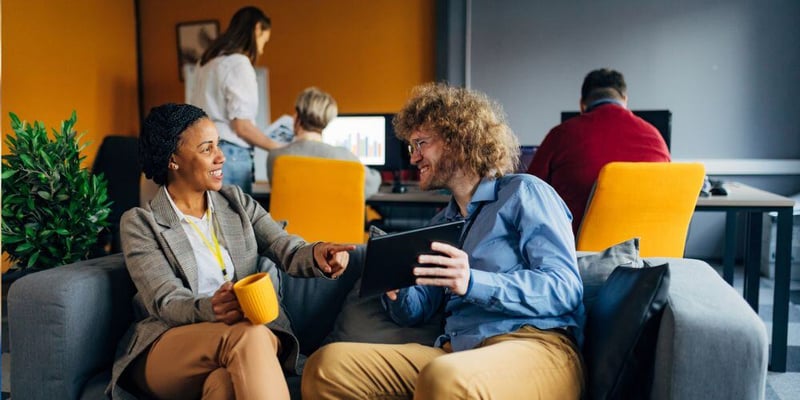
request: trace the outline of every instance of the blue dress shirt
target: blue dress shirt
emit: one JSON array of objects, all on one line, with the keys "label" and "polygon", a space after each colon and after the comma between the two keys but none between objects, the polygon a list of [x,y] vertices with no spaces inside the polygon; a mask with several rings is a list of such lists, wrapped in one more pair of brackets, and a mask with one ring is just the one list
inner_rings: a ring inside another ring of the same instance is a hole
[{"label": "blue dress shirt", "polygon": [[[580,342],[585,313],[582,304],[583,286],[577,265],[570,211],[551,186],[529,174],[511,174],[497,179],[485,178],[480,182],[467,208],[467,232],[462,248],[468,255],[471,271],[469,287],[465,296],[454,295],[440,286],[414,286],[399,290],[397,301],[391,301],[384,294],[382,301],[393,321],[401,325],[408,326],[420,324],[436,314],[444,301],[446,321],[443,334],[436,339],[435,347],[450,341],[454,352],[477,347],[485,338],[514,331],[527,324],[542,329],[569,327]],[[431,222],[435,224],[463,219],[455,201],[451,199],[449,205],[435,216]],[[475,218],[470,228],[469,220]]]}]

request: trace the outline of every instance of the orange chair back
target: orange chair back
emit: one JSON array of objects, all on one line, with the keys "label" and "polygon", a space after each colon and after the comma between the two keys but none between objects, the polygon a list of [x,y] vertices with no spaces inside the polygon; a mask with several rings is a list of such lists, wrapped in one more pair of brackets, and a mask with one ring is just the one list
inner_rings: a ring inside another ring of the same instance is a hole
[{"label": "orange chair back", "polygon": [[270,201],[270,213],[275,220],[284,220],[288,222],[287,231],[301,236],[307,241],[326,241],[346,243],[363,243],[364,235],[365,201],[364,193],[365,175],[364,167],[360,162],[288,155],[283,155],[275,160],[271,184]]},{"label": "orange chair back", "polygon": [[639,162],[612,162],[603,167],[600,172],[577,236],[577,251],[598,251],[633,237],[640,237],[640,256],[645,257],[683,257],[688,229],[705,176],[704,165],[698,163]]}]

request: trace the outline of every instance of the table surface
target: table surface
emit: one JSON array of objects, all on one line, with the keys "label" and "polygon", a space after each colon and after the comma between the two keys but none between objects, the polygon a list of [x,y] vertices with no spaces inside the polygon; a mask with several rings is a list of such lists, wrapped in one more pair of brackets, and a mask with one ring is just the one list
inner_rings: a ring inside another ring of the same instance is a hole
[{"label": "table surface", "polygon": [[725,182],[724,187],[729,194],[721,196],[702,196],[698,197],[697,206],[741,207],[793,207],[795,203],[792,199],[759,189],[737,182]]},{"label": "table surface", "polygon": [[[728,193],[727,195],[698,196],[696,207],[794,207],[794,200],[740,183],[732,182],[725,182],[724,186]],[[440,190],[430,191],[421,191],[415,182],[407,182],[406,186],[408,191],[404,193],[391,193],[391,185],[382,185],[379,192],[369,197],[366,202],[384,202],[401,203],[405,202],[412,203],[420,202],[427,203],[440,203],[444,205],[450,200],[450,195]],[[270,191],[269,182],[260,181],[253,184],[253,191],[255,195],[267,195]]]}]

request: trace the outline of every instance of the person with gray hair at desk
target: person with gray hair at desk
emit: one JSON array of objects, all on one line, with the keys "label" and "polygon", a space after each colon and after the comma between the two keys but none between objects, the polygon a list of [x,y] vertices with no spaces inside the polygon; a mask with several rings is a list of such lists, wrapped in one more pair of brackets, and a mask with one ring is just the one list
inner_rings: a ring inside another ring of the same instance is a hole
[{"label": "person with gray hair at desk", "polygon": [[[276,159],[283,155],[294,155],[360,162],[359,158],[349,150],[343,147],[334,146],[323,142],[322,132],[337,115],[338,111],[337,103],[331,95],[315,87],[309,87],[302,91],[296,99],[295,107],[294,128],[295,134],[292,143],[282,148],[271,150],[269,154],[267,167],[269,180],[272,181],[274,164]],[[378,192],[381,182],[381,177],[378,171],[365,166],[365,199]]]}]

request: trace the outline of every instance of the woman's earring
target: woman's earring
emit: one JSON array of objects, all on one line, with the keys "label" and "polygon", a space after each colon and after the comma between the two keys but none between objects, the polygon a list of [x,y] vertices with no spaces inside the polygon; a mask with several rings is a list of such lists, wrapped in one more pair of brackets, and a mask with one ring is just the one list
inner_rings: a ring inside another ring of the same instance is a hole
[{"label": "woman's earring", "polygon": [[171,161],[169,165],[171,169],[176,170],[180,167],[175,163]]}]

